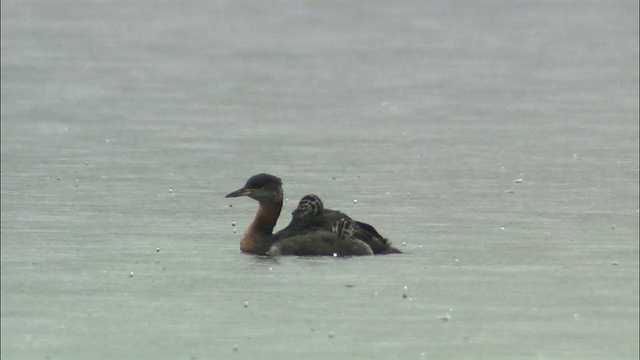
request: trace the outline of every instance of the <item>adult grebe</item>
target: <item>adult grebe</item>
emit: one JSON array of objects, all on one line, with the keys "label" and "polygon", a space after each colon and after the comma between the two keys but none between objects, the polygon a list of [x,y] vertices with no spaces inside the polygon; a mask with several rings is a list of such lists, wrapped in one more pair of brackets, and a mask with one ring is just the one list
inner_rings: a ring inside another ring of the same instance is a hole
[{"label": "adult grebe", "polygon": [[[360,240],[354,238],[350,219],[342,218],[335,219],[329,228],[316,228],[299,231],[287,230],[283,235],[273,234],[273,230],[280,214],[283,203],[283,194],[282,183],[280,179],[270,174],[258,174],[250,178],[243,187],[227,195],[226,198],[247,196],[259,202],[259,208],[253,221],[247,229],[241,241],[240,248],[242,252],[251,253],[259,255],[288,255],[311,256],[333,255],[340,256],[363,255],[373,255],[373,252],[369,246]],[[292,227],[297,227],[295,222]]]}]

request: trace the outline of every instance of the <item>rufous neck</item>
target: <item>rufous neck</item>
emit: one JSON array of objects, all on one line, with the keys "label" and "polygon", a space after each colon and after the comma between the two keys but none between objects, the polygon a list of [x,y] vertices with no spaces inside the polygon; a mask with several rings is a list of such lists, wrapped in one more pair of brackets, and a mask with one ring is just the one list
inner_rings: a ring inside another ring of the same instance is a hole
[{"label": "rufous neck", "polygon": [[282,209],[283,203],[283,190],[280,188],[276,197],[269,201],[259,201],[259,208],[253,221],[247,229],[241,241],[240,248],[242,252],[263,255],[268,251],[275,238],[273,234],[273,230],[276,224]]},{"label": "rufous neck", "polygon": [[253,221],[249,227],[248,232],[263,233],[272,234],[274,228],[276,224],[282,209],[283,203],[284,201],[280,200],[277,202],[260,203],[258,210],[255,217]]}]

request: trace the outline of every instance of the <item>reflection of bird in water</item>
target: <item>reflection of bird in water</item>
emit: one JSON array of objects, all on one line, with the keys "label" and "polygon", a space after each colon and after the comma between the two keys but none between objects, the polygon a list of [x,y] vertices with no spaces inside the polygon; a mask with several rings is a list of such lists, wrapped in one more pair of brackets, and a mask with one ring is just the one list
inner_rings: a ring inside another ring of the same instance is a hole
[{"label": "reflection of bird in water", "polygon": [[300,201],[296,209],[292,213],[292,219],[290,223],[287,227],[275,235],[286,238],[293,235],[315,231],[319,229],[327,230],[332,228],[337,220],[343,219],[350,220],[352,229],[351,232],[353,237],[366,243],[372,250],[374,254],[381,254],[402,253],[392,245],[388,240],[378,233],[374,227],[366,223],[354,220],[347,215],[339,211],[329,209],[325,209],[322,200],[316,195],[310,194],[303,197]]},{"label": "reflection of bird in water", "polygon": [[259,202],[259,208],[253,221],[247,229],[241,241],[240,248],[242,252],[253,253],[259,255],[291,255],[306,256],[329,255],[343,256],[362,255],[373,255],[371,248],[361,241],[351,238],[347,219],[340,222],[338,218],[328,229],[317,228],[312,231],[294,232],[286,237],[273,234],[273,230],[280,214],[283,203],[283,193],[281,180],[273,175],[265,174],[259,174],[250,178],[243,187],[227,195],[226,198],[243,196],[247,196]]}]

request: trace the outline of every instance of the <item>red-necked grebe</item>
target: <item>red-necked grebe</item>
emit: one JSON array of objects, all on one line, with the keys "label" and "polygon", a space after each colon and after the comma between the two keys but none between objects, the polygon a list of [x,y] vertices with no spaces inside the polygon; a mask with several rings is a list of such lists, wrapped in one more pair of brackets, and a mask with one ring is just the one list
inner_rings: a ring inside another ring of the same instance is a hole
[{"label": "red-necked grebe", "polygon": [[259,174],[250,178],[243,187],[227,195],[226,198],[243,196],[247,196],[259,202],[259,208],[253,221],[247,229],[241,241],[240,248],[242,252],[263,255],[332,256],[374,255],[371,248],[363,242],[352,238],[348,220],[337,219],[331,229],[316,229],[294,232],[290,232],[290,236],[280,236],[273,234],[273,230],[280,214],[283,202],[282,180],[272,175],[266,174]]}]

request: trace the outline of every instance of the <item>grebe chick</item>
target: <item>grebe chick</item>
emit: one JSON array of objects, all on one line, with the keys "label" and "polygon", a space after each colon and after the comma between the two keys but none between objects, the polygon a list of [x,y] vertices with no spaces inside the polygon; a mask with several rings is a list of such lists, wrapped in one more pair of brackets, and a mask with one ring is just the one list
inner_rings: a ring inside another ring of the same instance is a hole
[{"label": "grebe chick", "polygon": [[322,214],[324,210],[323,204],[319,197],[313,194],[309,194],[304,196],[299,202],[296,209],[292,213],[292,222],[296,222],[301,220],[312,216],[316,216]]},{"label": "grebe chick", "polygon": [[289,237],[318,231],[319,230],[331,231],[335,223],[341,219],[351,220],[351,218],[342,212],[326,209],[324,209],[323,203],[317,195],[310,194],[304,196],[299,202],[297,207],[292,213],[292,218],[290,222],[286,227],[275,234],[277,238],[281,239]]},{"label": "grebe chick", "polygon": [[339,211],[329,209],[325,209],[322,200],[316,195],[312,194],[308,194],[301,199],[296,209],[292,213],[292,219],[290,223],[287,227],[276,234],[275,236],[288,237],[294,234],[299,234],[319,230],[331,230],[335,223],[341,219],[345,219],[351,221],[351,232],[353,237],[362,241],[371,247],[374,254],[384,254],[401,253],[401,251],[392,246],[389,240],[385,238],[372,226],[366,223],[354,220],[347,215]]},{"label": "grebe chick", "polygon": [[339,234],[331,228],[323,228],[317,227],[310,229],[298,228],[295,222],[284,235],[277,236],[272,233],[280,214],[283,203],[283,197],[282,180],[272,175],[263,173],[251,177],[243,187],[225,196],[229,198],[247,196],[259,202],[259,207],[254,219],[245,232],[241,241],[240,248],[242,252],[263,255],[267,255],[273,245],[286,240],[280,247],[276,247],[270,254],[311,256],[324,255],[337,255],[341,256],[358,255],[371,255],[371,249],[367,247],[368,251],[363,250],[361,245],[350,244],[340,237],[344,230]]}]

